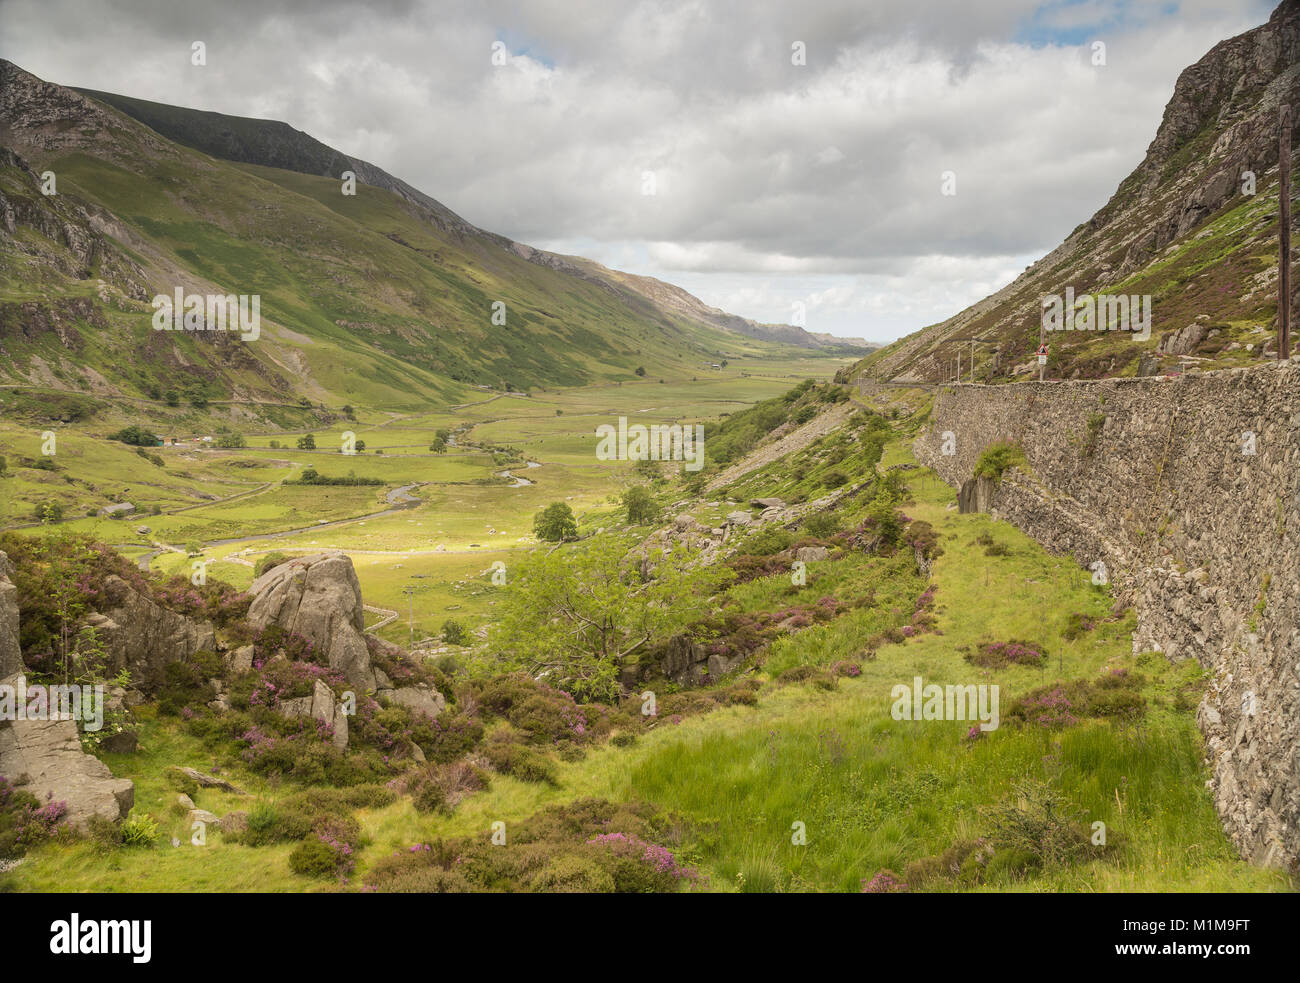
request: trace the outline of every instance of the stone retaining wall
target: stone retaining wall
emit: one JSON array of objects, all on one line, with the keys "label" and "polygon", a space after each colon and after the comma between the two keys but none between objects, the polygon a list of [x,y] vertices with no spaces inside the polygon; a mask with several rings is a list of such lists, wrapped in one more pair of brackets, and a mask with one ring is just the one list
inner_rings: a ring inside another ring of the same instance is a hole
[{"label": "stone retaining wall", "polygon": [[1195,658],[1214,675],[1197,719],[1205,736],[1215,801],[1225,827],[1243,856],[1261,865],[1296,866],[1300,855],[1300,389],[1300,365],[1293,362],[1180,377],[944,387],[936,395],[933,416],[915,444],[916,456],[957,489],[969,479],[982,451],[995,441],[1014,440],[1025,450],[1031,473],[1009,472],[991,497],[990,513],[1013,523],[1054,553],[1071,555],[1086,569],[1101,563],[1121,600],[1134,604],[1139,616],[1134,651],[1160,650],[1173,660]]}]

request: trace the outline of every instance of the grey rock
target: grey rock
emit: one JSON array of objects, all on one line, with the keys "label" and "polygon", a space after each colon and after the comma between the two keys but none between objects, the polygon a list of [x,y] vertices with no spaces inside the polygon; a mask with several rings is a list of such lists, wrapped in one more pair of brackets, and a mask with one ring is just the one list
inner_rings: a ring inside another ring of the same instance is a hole
[{"label": "grey rock", "polygon": [[[0,775],[16,779],[25,775],[26,783],[21,787],[41,801],[61,801],[67,804],[67,821],[75,827],[84,829],[93,815],[114,821],[124,818],[134,804],[134,786],[130,780],[114,778],[106,764],[82,751],[76,722],[71,720],[15,720],[0,722]],[[16,685],[16,677],[10,677],[2,681],[10,685]]]},{"label": "grey rock", "polygon": [[102,644],[111,671],[130,670],[133,681],[146,687],[158,686],[165,680],[165,667],[169,662],[189,660],[200,649],[215,650],[215,633],[211,623],[195,621],[161,607],[135,590],[119,576],[110,575],[104,580],[100,602],[106,613],[94,613],[83,619],[83,623],[94,629],[98,641]]},{"label": "grey rock", "polygon": [[135,753],[138,747],[138,735],[135,730],[125,729],[103,739],[100,743],[100,749],[105,752],[118,754]]},{"label": "grey rock", "polygon": [[22,672],[24,667],[19,642],[19,610],[17,602],[17,589],[10,579],[9,574],[12,570],[12,565],[5,553],[0,552],[0,680]]},{"label": "grey rock", "polygon": [[423,713],[434,719],[446,708],[446,701],[442,693],[434,689],[422,687],[400,687],[392,691],[388,698],[392,703],[406,707],[415,712]]},{"label": "grey rock", "polygon": [[360,585],[350,558],[340,551],[296,558],[272,568],[254,581],[249,592],[253,597],[248,614],[248,621],[258,628],[275,624],[307,638],[328,660],[330,667],[342,673],[353,684],[363,689],[376,689],[376,682],[364,634],[364,616]]}]

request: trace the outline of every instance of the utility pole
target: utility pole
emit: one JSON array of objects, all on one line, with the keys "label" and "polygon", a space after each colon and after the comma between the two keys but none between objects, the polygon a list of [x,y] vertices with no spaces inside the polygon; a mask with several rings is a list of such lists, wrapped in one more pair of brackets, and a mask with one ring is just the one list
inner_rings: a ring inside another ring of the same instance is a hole
[{"label": "utility pole", "polygon": [[[1040,342],[1039,351],[1046,345],[1046,328],[1045,321],[1040,314]],[[1040,354],[1039,359],[1039,382],[1044,381],[1045,371],[1045,360]]]},{"label": "utility pole", "polygon": [[1280,209],[1278,299],[1278,361],[1287,361],[1291,355],[1290,320],[1291,293],[1290,272],[1291,183],[1290,179],[1291,157],[1291,110],[1289,105],[1284,105],[1280,108],[1279,161],[1279,197]]}]

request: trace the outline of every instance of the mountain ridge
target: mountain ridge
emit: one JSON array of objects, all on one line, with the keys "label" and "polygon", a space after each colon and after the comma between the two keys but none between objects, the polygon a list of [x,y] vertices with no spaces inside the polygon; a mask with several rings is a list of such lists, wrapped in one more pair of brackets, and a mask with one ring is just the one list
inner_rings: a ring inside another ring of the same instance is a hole
[{"label": "mountain ridge", "polygon": [[[971,336],[990,343],[978,363],[977,376],[1001,382],[1037,371],[1032,355],[1038,344],[1042,299],[1071,287],[1077,297],[1099,293],[1151,294],[1155,311],[1153,336],[1143,343],[1121,332],[1049,334],[1049,374],[1055,378],[1095,378],[1112,375],[1156,374],[1191,360],[1209,367],[1251,364],[1268,355],[1268,327],[1276,320],[1278,105],[1292,104],[1292,155],[1300,132],[1300,0],[1283,0],[1265,24],[1219,43],[1179,76],[1156,133],[1143,158],[1102,208],[1008,285],[943,321],[926,327],[867,357],[844,377],[866,374],[901,381],[941,382],[952,378],[959,353],[967,377]],[[1246,171],[1255,176],[1254,194],[1244,193]]]},{"label": "mountain ridge", "polygon": [[810,348],[853,349],[874,347],[860,338],[841,339],[810,333],[795,325],[764,324],[712,308],[679,287],[651,277],[611,270],[592,260],[542,250],[474,225],[440,202],[377,166],[331,147],[283,121],[234,116],[216,112],[179,107],[76,86],[73,90],[118,109],[174,142],[180,143],[221,159],[337,178],[347,169],[354,172],[359,182],[386,189],[429,210],[449,233],[489,238],[533,263],[617,289],[629,287],[653,301],[667,292],[687,295],[691,302],[671,304],[674,310],[725,331],[749,337]]}]

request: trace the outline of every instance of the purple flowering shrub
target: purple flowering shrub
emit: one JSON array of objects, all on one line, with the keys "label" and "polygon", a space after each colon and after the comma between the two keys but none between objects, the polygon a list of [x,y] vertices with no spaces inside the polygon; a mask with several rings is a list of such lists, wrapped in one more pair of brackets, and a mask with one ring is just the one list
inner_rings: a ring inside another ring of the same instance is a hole
[{"label": "purple flowering shrub", "polygon": [[1011,640],[1013,641],[981,643],[976,651],[967,653],[964,657],[967,662],[983,668],[1000,669],[1015,665],[1022,665],[1034,667],[1042,666],[1046,658],[1041,646],[1025,641]]},{"label": "purple flowering shrub", "polygon": [[1138,719],[1145,711],[1146,702],[1141,692],[1145,678],[1120,667],[1092,680],[1077,680],[1040,687],[1015,700],[1002,716],[1003,721],[1016,725],[1030,725],[1053,729],[1074,725],[1085,719],[1108,718],[1124,720]]},{"label": "purple flowering shrub", "polygon": [[582,744],[594,738],[591,717],[599,708],[578,704],[568,692],[537,681],[522,673],[515,673],[472,684],[474,696],[482,712],[502,718],[523,733],[528,743],[539,745]]},{"label": "purple flowering shrub", "polygon": [[613,832],[597,834],[587,841],[587,845],[604,848],[613,862],[611,873],[615,891],[622,893],[664,893],[673,891],[680,881],[699,882],[701,878],[697,872],[679,863],[671,851],[662,846],[647,842],[635,834]]},{"label": "purple flowering shrub", "polygon": [[16,788],[4,777],[0,775],[0,858],[19,857],[29,848],[70,830],[66,822],[67,804],[61,801],[52,801],[42,804],[34,795]]},{"label": "purple flowering shrub", "polygon": [[861,893],[900,893],[909,891],[908,885],[892,871],[887,869],[882,869],[869,879],[864,878],[861,882]]},{"label": "purple flowering shrub", "polygon": [[592,798],[550,807],[519,823],[507,824],[508,849],[492,845],[488,837],[480,835],[410,845],[374,862],[365,875],[365,891],[416,893],[481,892],[562,892],[623,893],[672,892],[700,877],[673,852],[669,821],[644,803],[613,803]]},{"label": "purple flowering shrub", "polygon": [[0,549],[8,555],[15,568],[13,576],[20,613],[20,644],[27,666],[39,670],[52,668],[52,659],[59,647],[60,629],[65,618],[77,619],[93,611],[103,611],[113,605],[105,582],[116,577],[134,591],[170,610],[215,621],[218,627],[237,624],[245,617],[250,599],[230,585],[212,578],[203,586],[192,585],[186,577],[147,573],[109,546],[82,534],[64,532],[50,537],[31,537],[12,532],[0,533]]}]

